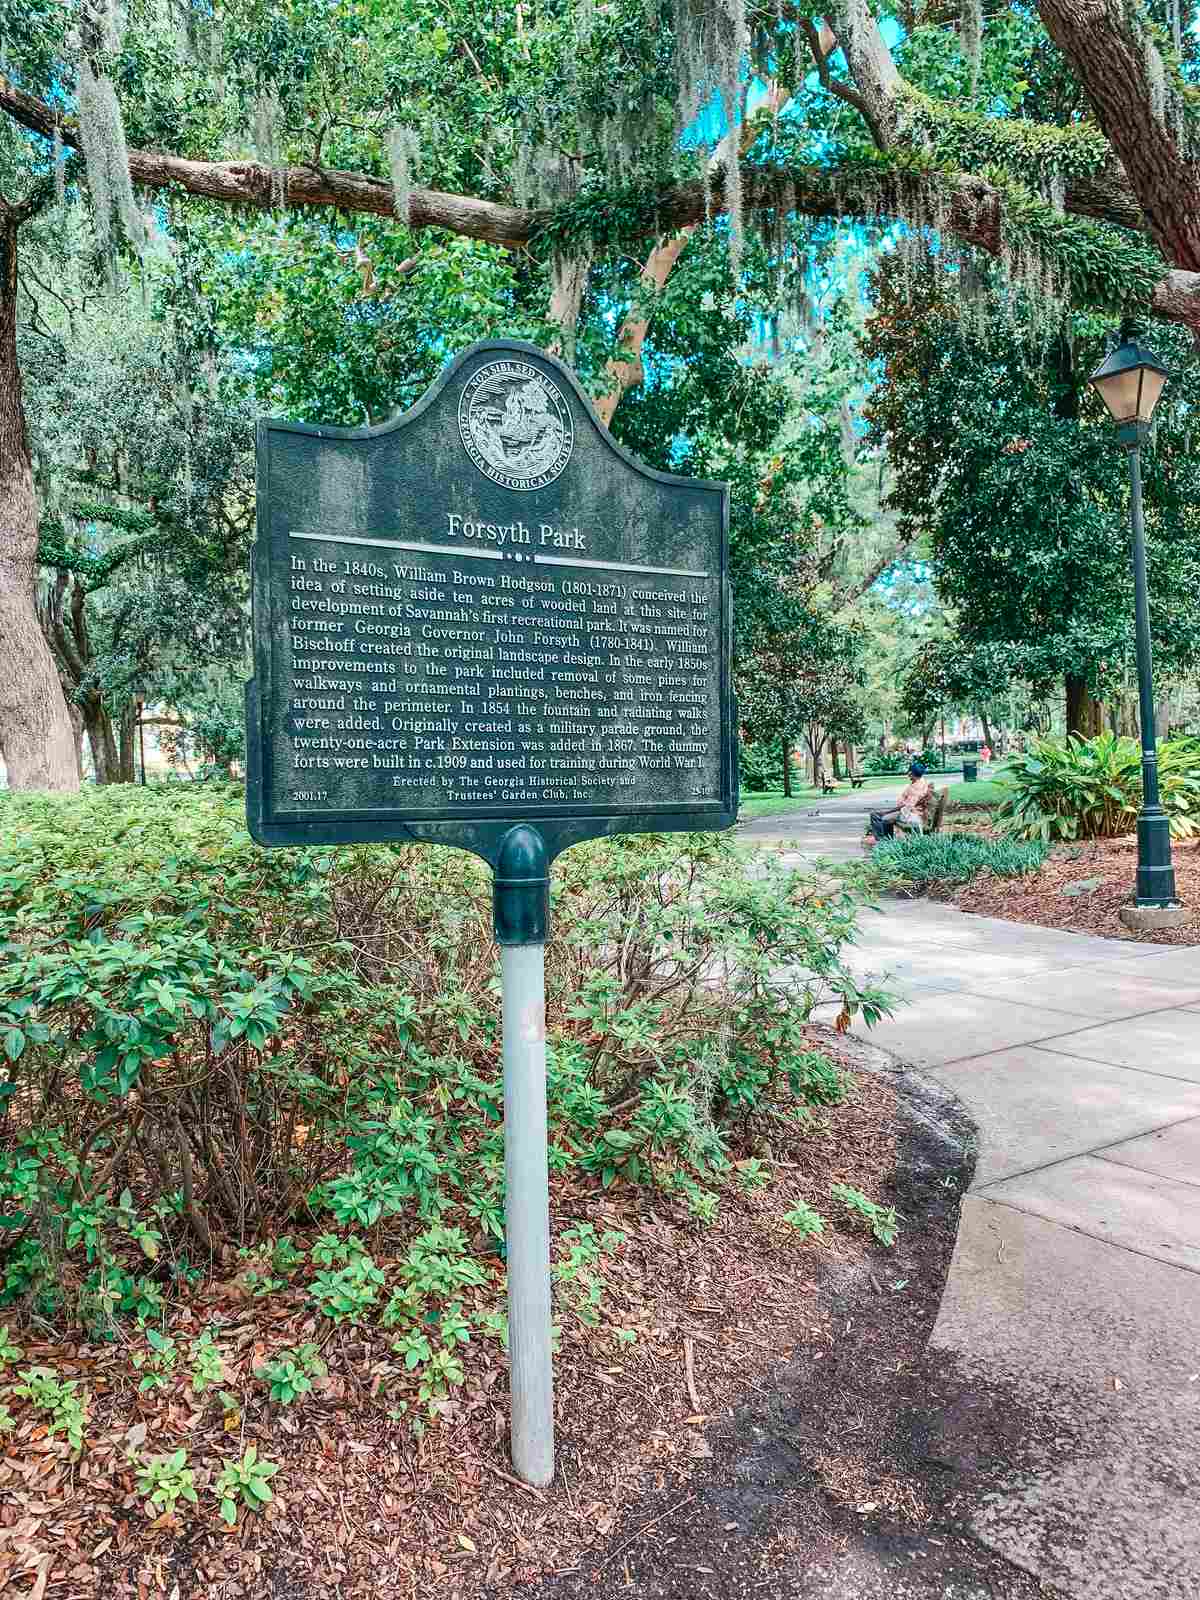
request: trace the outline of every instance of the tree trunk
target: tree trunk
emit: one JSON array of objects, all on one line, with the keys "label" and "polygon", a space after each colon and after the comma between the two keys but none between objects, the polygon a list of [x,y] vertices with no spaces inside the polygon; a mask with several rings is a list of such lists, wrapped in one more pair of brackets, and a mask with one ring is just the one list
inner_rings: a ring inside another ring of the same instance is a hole
[{"label": "tree trunk", "polygon": [[116,781],[131,784],[136,782],[135,760],[136,742],[136,706],[130,699],[122,708],[118,728],[119,748],[119,767]]},{"label": "tree trunk", "polygon": [[95,781],[99,786],[120,782],[120,768],[116,740],[112,721],[99,695],[86,700],[83,707],[84,721],[95,769]]},{"label": "tree trunk", "polygon": [[76,769],[81,785],[84,773],[83,756],[83,744],[85,731],[83,718],[78,706],[68,699],[66,703],[72,729],[75,751]]},{"label": "tree trunk", "polygon": [[783,765],[783,789],[785,797],[792,797],[793,791],[792,787],[791,746],[791,740],[785,737],[782,741]]},{"label": "tree trunk", "polygon": [[985,745],[994,750],[995,746],[993,740],[988,717],[986,711],[981,708],[979,712],[979,717],[983,733],[983,738]]},{"label": "tree trunk", "polygon": [[77,792],[80,783],[74,733],[56,666],[39,624],[35,601],[38,513],[16,345],[18,223],[5,202],[0,200],[0,748],[11,789]]},{"label": "tree trunk", "polygon": [[1139,13],[1114,6],[1080,4],[1078,0],[1039,0],[1037,9],[1049,35],[1073,67],[1146,215],[1148,230],[1167,261],[1193,271],[1200,267],[1200,184],[1181,127],[1163,106],[1162,84],[1171,73]]},{"label": "tree trunk", "polygon": [[806,732],[806,739],[809,749],[812,772],[812,782],[814,787],[820,788],[824,775],[822,756],[826,742],[825,731],[817,725],[813,725]]},{"label": "tree trunk", "polygon": [[1089,693],[1086,678],[1068,673],[1065,678],[1065,709],[1066,731],[1068,735],[1074,733],[1085,739],[1093,737],[1103,729],[1103,708]]}]

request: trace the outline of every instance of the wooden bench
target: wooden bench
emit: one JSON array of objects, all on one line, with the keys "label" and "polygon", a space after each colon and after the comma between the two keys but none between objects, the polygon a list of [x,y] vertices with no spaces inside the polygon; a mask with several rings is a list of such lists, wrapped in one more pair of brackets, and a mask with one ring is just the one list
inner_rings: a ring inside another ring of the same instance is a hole
[{"label": "wooden bench", "polygon": [[[923,832],[930,834],[940,832],[942,827],[949,795],[948,788],[944,787],[936,792],[936,799],[929,823]],[[868,851],[873,849],[876,842],[873,836],[868,830],[863,839],[863,848]]]},{"label": "wooden bench", "polygon": [[863,787],[865,783],[865,775],[859,774],[850,774],[849,779],[852,789],[857,790]]},{"label": "wooden bench", "polygon": [[823,777],[821,781],[821,790],[824,795],[829,795],[837,792],[835,784],[831,781]]}]

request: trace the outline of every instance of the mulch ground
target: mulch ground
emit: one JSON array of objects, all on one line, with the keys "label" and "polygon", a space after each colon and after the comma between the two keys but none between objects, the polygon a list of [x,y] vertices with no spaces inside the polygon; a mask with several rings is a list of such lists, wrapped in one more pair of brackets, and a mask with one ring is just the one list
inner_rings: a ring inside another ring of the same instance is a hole
[{"label": "mulch ground", "polygon": [[[535,1587],[536,1600],[582,1600],[582,1596],[637,1596],[639,1600],[752,1600],[1046,1600],[1057,1592],[984,1547],[972,1533],[973,1514],[1001,1483],[1035,1473],[1079,1447],[1061,1420],[1007,1388],[963,1376],[951,1354],[928,1348],[956,1236],[960,1195],[970,1182],[969,1132],[943,1090],[894,1068],[900,1103],[897,1163],[887,1190],[907,1221],[894,1251],[831,1271],[807,1311],[788,1359],[753,1385],[743,1400],[705,1432],[705,1460],[666,1465],[598,1550],[585,1552],[576,1569]],[[883,1052],[860,1047],[878,1066]]]},{"label": "mulch ground", "polygon": [[[785,1130],[763,1154],[777,1172],[769,1189],[723,1199],[718,1221],[707,1229],[644,1191],[594,1190],[554,1217],[556,1229],[582,1220],[624,1231],[627,1241],[606,1265],[604,1304],[596,1327],[566,1313],[557,1371],[558,1475],[550,1491],[533,1491],[511,1477],[506,1451],[507,1367],[500,1350],[471,1341],[466,1382],[419,1441],[393,1413],[388,1386],[398,1366],[380,1329],[319,1327],[299,1290],[253,1301],[234,1279],[208,1288],[171,1321],[176,1338],[214,1326],[226,1355],[226,1388],[240,1398],[233,1413],[178,1380],[161,1393],[138,1395],[124,1350],[19,1336],[30,1360],[81,1380],[90,1396],[86,1451],[77,1463],[37,1417],[20,1413],[0,1459],[0,1592],[34,1600],[193,1599],[424,1596],[463,1600],[521,1589],[551,1598],[613,1592],[668,1596],[842,1594],[819,1576],[853,1549],[865,1560],[928,1574],[930,1596],[962,1577],[1007,1600],[1044,1593],[972,1540],[966,1520],[997,1472],[1020,1464],[1039,1428],[1009,1396],[981,1394],[925,1349],[948,1266],[967,1171],[959,1142],[920,1146],[910,1091],[875,1072],[859,1071],[853,1098],[800,1137]],[[273,1505],[226,1531],[210,1489],[217,1463],[253,1444],[280,1465]],[[330,1375],[313,1395],[281,1414],[249,1379],[264,1355],[307,1338],[324,1339]],[[154,1519],[138,1497],[128,1449],[162,1454],[185,1445],[196,1470],[201,1507]],[[843,1180],[901,1209],[903,1232],[891,1252],[833,1214],[828,1185]],[[801,1197],[820,1208],[831,1224],[822,1238],[801,1243],[779,1216]],[[829,1033],[821,1042],[853,1065],[857,1046]]]},{"label": "mulch ground", "polygon": [[1163,944],[1200,945],[1200,841],[1177,842],[1172,851],[1179,897],[1184,904],[1195,908],[1194,918],[1182,927],[1140,934],[1129,931],[1119,920],[1119,909],[1131,902],[1137,862],[1137,837],[1130,837],[1055,847],[1039,872],[1024,878],[1000,879],[983,873],[967,885],[938,895],[969,912],[1118,939]]},{"label": "mulch ground", "polygon": [[[556,1361],[560,1474],[551,1493],[536,1493],[510,1477],[507,1453],[507,1360],[497,1341],[475,1335],[461,1353],[468,1376],[417,1440],[396,1401],[412,1391],[385,1330],[365,1325],[336,1329],[314,1314],[300,1287],[253,1299],[238,1264],[172,1311],[168,1330],[182,1346],[208,1326],[225,1358],[224,1390],[238,1402],[227,1411],[212,1391],[194,1396],[182,1369],[165,1390],[140,1395],[127,1346],[68,1343],[30,1329],[13,1330],[25,1359],[79,1382],[89,1401],[85,1449],[78,1463],[25,1402],[6,1396],[18,1425],[0,1445],[0,1592],[40,1600],[262,1596],[469,1596],[572,1566],[581,1550],[610,1531],[645,1479],[705,1453],[704,1430],[762,1370],[786,1356],[807,1323],[819,1325],[819,1283],[831,1264],[862,1260],[870,1237],[833,1213],[828,1185],[844,1180],[875,1196],[895,1164],[895,1097],[889,1085],[870,1075],[858,1079],[849,1103],[816,1116],[806,1132],[785,1123],[759,1151],[776,1174],[769,1187],[747,1196],[730,1183],[715,1226],[701,1227],[674,1198],[641,1188],[555,1185],[553,1230],[584,1222],[625,1233],[625,1243],[602,1262],[603,1302],[593,1327],[559,1299],[563,1345]],[[273,1504],[226,1532],[211,1488],[220,1465],[250,1444],[280,1465]],[[138,1497],[130,1450],[157,1457],[184,1446],[195,1471],[200,1507],[153,1519]],[[271,1405],[252,1371],[278,1350],[318,1339],[330,1373],[313,1394],[283,1411]],[[801,1198],[818,1207],[832,1223],[822,1238],[805,1243],[779,1218]],[[377,1265],[388,1267],[386,1245],[371,1241]]]}]

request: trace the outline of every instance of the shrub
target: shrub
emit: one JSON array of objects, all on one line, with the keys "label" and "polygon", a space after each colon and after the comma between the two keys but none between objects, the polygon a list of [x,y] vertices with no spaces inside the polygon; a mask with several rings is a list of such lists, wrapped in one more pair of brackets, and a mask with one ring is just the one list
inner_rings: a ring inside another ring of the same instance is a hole
[{"label": "shrub", "polygon": [[79,1381],[60,1379],[52,1368],[35,1366],[26,1370],[21,1381],[10,1388],[9,1395],[27,1399],[34,1408],[48,1418],[47,1432],[51,1435],[63,1433],[76,1456],[82,1453],[87,1409],[86,1401],[79,1397]]},{"label": "shrub", "polygon": [[899,774],[906,771],[912,758],[901,750],[893,752],[877,752],[865,757],[863,764],[864,771],[869,775],[878,775]]},{"label": "shrub", "polygon": [[824,1232],[824,1222],[820,1214],[803,1201],[798,1201],[794,1207],[783,1214],[782,1220],[798,1232],[801,1238],[807,1238]]},{"label": "shrub", "polygon": [[780,741],[770,741],[763,743],[746,742],[741,744],[739,752],[739,769],[740,787],[744,793],[758,793],[782,786],[783,754]]},{"label": "shrub", "polygon": [[327,1368],[315,1342],[309,1341],[296,1348],[283,1350],[274,1358],[256,1370],[254,1375],[268,1386],[271,1399],[282,1406],[287,1406],[303,1395],[311,1392],[314,1378],[326,1376]]},{"label": "shrub", "polygon": [[871,866],[886,882],[920,885],[935,883],[965,883],[981,871],[989,871],[999,877],[1014,877],[1036,872],[1046,859],[1047,847],[1039,841],[994,840],[967,834],[939,834],[898,837],[880,842],[871,854]]},{"label": "shrub", "polygon": [[[1026,751],[1010,755],[1005,787],[1008,792],[997,811],[997,822],[1016,837],[1049,841],[1109,838],[1132,831],[1142,799],[1141,749],[1135,740],[1102,734],[1094,738],[1041,739]],[[1200,739],[1177,739],[1158,746],[1160,787],[1173,838],[1188,838],[1200,831]]]},{"label": "shrub", "polygon": [[831,1186],[831,1196],[836,1200],[840,1201],[852,1218],[865,1223],[877,1241],[888,1247],[894,1244],[899,1231],[899,1220],[895,1207],[884,1207],[872,1201],[854,1186],[834,1182]]},{"label": "shrub", "polygon": [[[240,789],[215,785],[97,788],[75,797],[0,795],[0,1304],[35,1299],[43,1314],[100,1326],[121,1313],[157,1321],[174,1279],[193,1276],[225,1245],[251,1246],[262,1272],[290,1274],[300,1257],[274,1236],[311,1221],[419,1236],[401,1270],[415,1296],[455,1293],[480,1270],[459,1241],[501,1229],[503,1160],[499,1006],[488,869],[465,853],[422,844],[263,852],[246,835]],[[552,1172],[582,1171],[603,1181],[703,1182],[725,1171],[731,1125],[779,1103],[832,1104],[840,1094],[837,1070],[813,1051],[804,1025],[817,1004],[831,1000],[871,1021],[886,1011],[887,995],[859,983],[839,957],[855,926],[856,900],[766,856],[751,857],[723,836],[642,836],[577,846],[554,869],[554,938],[547,950],[548,1083]],[[372,1314],[388,1300],[379,1283],[337,1238],[313,1246],[313,1297],[335,1318]]]}]

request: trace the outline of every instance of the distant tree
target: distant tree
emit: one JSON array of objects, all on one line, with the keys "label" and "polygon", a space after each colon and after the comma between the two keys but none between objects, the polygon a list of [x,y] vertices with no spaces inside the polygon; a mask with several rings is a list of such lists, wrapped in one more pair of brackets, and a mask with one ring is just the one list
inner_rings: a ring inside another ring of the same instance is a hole
[{"label": "distant tree", "polygon": [[[917,299],[888,266],[877,275],[878,305],[864,339],[865,354],[881,364],[881,380],[867,407],[871,425],[888,449],[895,474],[891,500],[903,529],[927,536],[938,594],[951,609],[964,668],[982,662],[986,681],[1003,672],[1045,688],[1056,679],[1063,685],[1067,728],[1084,734],[1098,731],[1101,700],[1126,678],[1133,654],[1133,605],[1125,460],[1098,400],[1087,391],[1086,376],[1103,351],[1097,324],[1083,321],[1036,341],[994,321],[994,301],[975,327],[950,311],[958,280],[936,266],[926,269]],[[1161,404],[1154,448],[1146,453],[1146,507],[1153,633],[1159,664],[1166,671],[1190,670],[1200,658],[1200,462],[1192,448],[1191,384],[1200,368],[1184,341],[1160,329],[1158,347],[1183,373]]]},{"label": "distant tree", "polygon": [[929,641],[910,661],[901,681],[899,703],[902,713],[914,727],[921,729],[923,743],[939,719],[949,711],[968,711],[980,719],[985,743],[995,745],[991,716],[991,703],[1009,690],[1015,675],[1013,653],[1001,645],[985,645],[972,649],[954,638]]},{"label": "distant tree", "polygon": [[148,304],[126,278],[111,286],[85,279],[77,256],[63,251],[52,278],[30,271],[19,345],[29,383],[30,441],[42,514],[39,526],[37,612],[68,705],[83,723],[98,783],[133,781],[136,701],[178,689],[182,669],[217,665],[240,681],[247,673],[248,557],[253,518],[252,428],[237,383],[219,369],[212,348],[196,342],[178,303],[189,291],[185,259],[147,266]]},{"label": "distant tree", "polygon": [[862,638],[857,630],[832,624],[828,619],[810,615],[801,626],[764,637],[755,651],[740,667],[737,683],[739,715],[744,728],[755,741],[783,740],[785,761],[791,740],[800,735],[805,742],[816,782],[823,778],[825,754],[832,741],[859,742],[866,725],[861,695],[863,681]]}]

